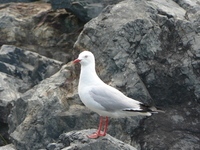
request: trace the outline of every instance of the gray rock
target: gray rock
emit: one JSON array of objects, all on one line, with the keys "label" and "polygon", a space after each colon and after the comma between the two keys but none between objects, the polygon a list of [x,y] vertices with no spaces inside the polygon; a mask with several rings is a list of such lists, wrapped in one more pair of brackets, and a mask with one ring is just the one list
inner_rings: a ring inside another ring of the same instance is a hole
[{"label": "gray rock", "polygon": [[[0,146],[6,145],[10,143],[8,131],[8,124],[6,123],[0,122]],[[2,113],[2,116],[4,116],[4,113]],[[2,111],[3,109],[2,108],[4,107],[1,107]]]},{"label": "gray rock", "polygon": [[[12,143],[16,146],[17,149],[29,149],[33,150],[43,148],[50,143],[57,139],[61,133],[70,131],[75,130],[85,129],[89,127],[97,128],[99,116],[95,113],[90,111],[83,106],[78,97],[76,89],[77,87],[77,83],[73,76],[74,72],[74,67],[68,64],[68,65],[63,66],[61,70],[49,78],[42,81],[37,85],[32,88],[28,91],[21,95],[21,97],[15,101],[14,106],[9,116],[8,120],[9,128],[9,132]],[[110,121],[110,125],[108,129],[108,133],[125,141],[130,141],[130,132],[138,126],[140,118],[134,120],[130,118],[118,119],[120,120],[112,119]],[[50,144],[49,149],[58,145]]]},{"label": "gray rock", "polygon": [[96,130],[83,130],[79,131],[73,131],[60,135],[58,143],[51,143],[47,146],[47,150],[74,150],[72,149],[81,150],[86,150],[91,149],[100,150],[104,149],[109,150],[122,150],[120,149],[127,150],[135,150],[137,149],[133,147],[116,139],[111,136],[107,134],[105,137],[101,137],[97,139],[90,139],[86,136],[90,134],[91,134]]},{"label": "gray rock", "polygon": [[62,84],[65,83],[66,79],[70,75],[69,71],[64,69],[46,80],[41,81],[41,83],[35,86],[31,89],[23,94],[20,98],[16,100],[8,120],[9,126],[9,131],[12,141],[15,145],[17,149],[37,149],[42,148],[42,146],[50,142],[60,134],[64,129],[64,125],[59,126],[59,124],[63,124],[60,119],[55,117],[61,112],[67,109],[67,104],[65,101],[66,90],[61,88]]},{"label": "gray rock", "polygon": [[16,150],[13,144],[7,144],[9,145],[2,146],[1,145],[0,150]]},{"label": "gray rock", "polygon": [[0,3],[8,3],[12,2],[23,3],[27,3],[37,1],[35,0],[0,0]]},{"label": "gray rock", "polygon": [[59,70],[61,68],[62,64],[63,63],[53,60],[49,59],[38,54],[33,52],[28,51],[15,47],[16,46],[3,45],[0,50],[0,66],[1,64],[0,71],[0,98],[1,96],[0,103],[0,107],[3,109],[0,109],[1,114],[0,121],[4,123],[7,123],[7,117],[9,114],[10,106],[12,101],[18,99],[22,93],[23,93],[31,88],[42,80],[49,77]]},{"label": "gray rock", "polygon": [[28,51],[18,48],[14,46],[7,45],[3,45],[0,50],[0,106],[0,128],[1,126],[0,134],[1,136],[0,141],[0,145],[3,145],[9,143],[8,126],[8,122],[7,118],[9,114],[15,100],[19,99],[22,94],[27,91],[34,86],[44,79],[49,77],[59,70],[61,68],[62,64],[61,62],[50,59],[33,52]]},{"label": "gray rock", "polygon": [[[88,49],[96,55],[97,71],[101,78],[107,83],[117,88],[130,97],[149,104],[154,104],[163,108],[166,113],[162,114],[156,114],[148,118],[133,117],[133,118],[110,119],[108,133],[112,136],[139,149],[146,150],[152,149],[156,150],[165,149],[200,149],[199,145],[200,141],[199,130],[200,122],[199,113],[199,97],[200,93],[199,72],[200,57],[199,50],[199,28],[200,24],[199,5],[196,1],[178,1],[166,0],[162,1],[156,0],[128,0],[115,5],[106,7],[100,15],[86,24],[75,45],[76,47]],[[109,143],[112,149],[115,145],[110,141],[105,140],[107,136],[96,140],[88,139],[82,133],[86,131],[71,131],[92,128],[97,128],[99,115],[85,108],[80,101],[77,94],[77,82],[80,68],[70,63],[64,66],[59,70],[62,64],[58,61],[57,73],[53,75],[54,71],[50,71],[52,67],[46,67],[48,63],[53,61],[34,53],[10,46],[3,46],[9,48],[1,53],[0,70],[1,68],[0,81],[5,86],[0,86],[0,94],[5,93],[0,97],[9,101],[1,100],[1,126],[0,131],[5,129],[7,133],[9,123],[9,136],[16,149],[36,150],[45,148],[52,149],[74,149],[80,147],[87,149],[89,145],[102,147],[104,142]],[[51,14],[49,5],[37,4],[23,5],[12,4],[6,5],[1,5],[0,31],[2,36],[7,38],[0,39],[1,45],[4,41],[20,44],[20,41],[25,41],[25,47],[29,47],[36,45],[40,48],[36,49],[39,53],[46,54],[46,48],[43,52],[39,45],[48,48],[53,49],[56,58],[63,56],[69,57],[68,61],[74,58],[78,55],[79,51],[75,52],[71,50],[66,53],[58,51],[61,47],[66,47],[64,43],[68,42],[71,37],[67,34],[60,34],[60,30],[68,33],[71,28],[66,30],[54,23],[60,21],[54,19],[63,16],[70,27],[75,26],[74,30],[81,26],[75,25],[64,17],[67,14],[60,10]],[[31,14],[30,17],[22,14],[25,10]],[[21,6],[28,8],[19,13]],[[41,71],[38,66],[43,66]],[[80,144],[85,141],[89,143]],[[64,57],[61,61],[66,61]],[[7,114],[10,114],[7,120]],[[10,113],[11,106],[13,107]],[[58,41],[58,48],[56,45]]]},{"label": "gray rock", "polygon": [[[6,45],[2,47],[0,57],[3,64],[7,62],[11,67],[11,71],[7,71],[9,67],[5,67],[6,71],[2,69],[5,73],[1,74],[2,82],[2,92],[5,92],[2,96],[2,113],[4,114],[2,120],[9,125],[9,131],[10,139],[17,149],[39,149],[44,147],[58,138],[61,133],[91,127],[96,128],[98,123],[98,114],[91,112],[83,106],[78,97],[77,92],[76,70],[74,65],[70,64],[63,66],[62,69],[53,75],[54,72],[61,67],[62,63],[57,61],[52,60],[32,52],[21,49],[14,46],[8,46]],[[108,133],[126,142],[130,141],[130,137],[129,134],[139,125],[140,118],[124,118],[122,119],[111,119]],[[40,76],[32,76],[33,72],[37,72]],[[24,86],[25,90],[18,90]],[[10,113],[11,106],[13,107]],[[42,66],[46,66],[43,69]],[[14,72],[20,72],[17,74]],[[7,83],[4,83],[6,79]],[[30,81],[36,81],[33,83]],[[7,115],[9,116],[7,121]],[[21,71],[14,71],[19,70]]]},{"label": "gray rock", "polygon": [[68,11],[71,12],[77,16],[81,21],[86,22],[87,22],[93,18],[97,17],[107,5],[115,4],[123,0],[74,0],[67,0],[69,1],[63,0],[58,0],[60,1],[55,0],[51,0],[51,2],[53,9],[59,9],[64,8]]},{"label": "gray rock", "polygon": [[199,130],[200,120],[198,116],[200,105],[199,91],[200,87],[199,76],[199,66],[200,62],[199,55],[199,27],[200,23],[199,16],[200,11],[199,8],[200,4],[196,1],[188,2],[190,1],[166,1],[152,0],[146,1],[142,0],[127,0],[113,6],[107,7],[98,17],[93,19],[85,25],[83,30],[77,40],[75,46],[81,49],[86,49],[93,52],[97,59],[97,68],[102,79],[108,83],[118,88],[127,95],[131,97],[147,103],[152,103],[163,108],[167,112],[164,114],[158,114],[146,119],[142,120],[140,125],[132,134],[132,145],[138,145],[142,149],[152,149],[156,150],[165,149],[178,149],[178,147],[184,147],[181,149],[200,149],[198,144],[200,141]]},{"label": "gray rock", "polygon": [[0,4],[7,3],[13,3],[11,2],[20,3],[28,3],[37,1],[50,2],[50,0],[0,0]]},{"label": "gray rock", "polygon": [[[26,91],[44,79],[49,77],[54,74],[60,69],[63,64],[61,62],[44,57],[36,53],[22,49],[18,48],[14,46],[7,45],[3,45],[0,50],[0,66],[1,64],[0,72],[7,74],[5,75],[2,74],[2,82],[6,82],[4,78],[7,78],[7,76],[16,78],[17,81],[14,82],[12,81],[9,82],[13,84],[8,85],[4,84],[1,85],[1,91],[2,93],[6,92],[7,89],[13,89],[15,91],[22,93]],[[13,98],[10,94],[11,99],[15,99],[18,97],[14,95],[13,94]],[[8,88],[6,88],[6,86],[11,86]],[[4,95],[5,97],[5,94],[1,94]]]},{"label": "gray rock", "polygon": [[1,11],[0,12],[0,35],[1,33],[0,42],[0,46],[5,44],[10,45],[14,45],[19,47],[25,49],[36,52],[46,57],[55,59],[61,61],[65,63],[72,60],[71,56],[73,45],[83,25],[78,19],[78,18],[62,9],[60,10],[52,10],[50,4],[42,2],[36,2],[32,3],[16,3],[0,4]]}]

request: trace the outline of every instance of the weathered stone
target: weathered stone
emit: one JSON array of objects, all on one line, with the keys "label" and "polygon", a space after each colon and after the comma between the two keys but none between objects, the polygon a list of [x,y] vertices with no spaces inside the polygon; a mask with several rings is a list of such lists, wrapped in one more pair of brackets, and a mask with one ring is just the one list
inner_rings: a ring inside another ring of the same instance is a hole
[{"label": "weathered stone", "polygon": [[37,1],[35,0],[0,0],[0,3],[8,3],[12,2],[23,3],[27,3]]},{"label": "weathered stone", "polygon": [[133,147],[118,140],[107,134],[105,137],[101,137],[97,139],[90,139],[86,136],[96,131],[94,130],[82,130],[80,131],[73,131],[60,135],[58,143],[52,143],[47,146],[47,150],[56,150],[60,149],[65,150],[70,150],[75,149],[86,150],[91,149],[100,150],[104,149],[109,150],[121,150],[119,149],[128,150],[135,150],[137,149]]},{"label": "weathered stone", "polygon": [[49,0],[0,0],[0,4],[7,3],[13,3],[11,2],[20,3],[28,3],[38,1],[42,1],[48,3],[51,1]]},{"label": "weathered stone", "polygon": [[73,45],[83,25],[83,23],[78,20],[78,18],[62,9],[58,10],[52,10],[51,5],[46,3],[40,2],[36,2],[32,3],[18,3],[0,4],[0,35],[1,33],[0,41],[0,45],[8,44],[9,45],[14,45],[24,49],[27,49],[38,53],[47,57],[62,61],[65,63],[70,61],[72,58],[70,56],[73,50]]},{"label": "weathered stone", "polygon": [[[152,0],[146,1],[142,0],[127,0],[113,6],[107,7],[98,17],[93,19],[85,25],[84,29],[78,38],[75,45],[79,48],[87,49],[93,52],[97,59],[97,68],[100,68],[99,74],[104,80],[113,85],[122,91],[127,95],[131,97],[147,103],[152,103],[163,108],[167,114],[158,114],[142,121],[138,129],[132,132],[132,145],[139,143],[138,147],[142,149],[175,149],[180,147],[184,142],[183,149],[199,149],[198,143],[200,142],[199,129],[200,120],[197,116],[200,106],[199,91],[200,87],[199,76],[199,66],[200,62],[199,55],[199,31],[198,29],[200,24],[199,17],[199,10],[200,4],[196,1],[192,2],[181,1],[175,2],[171,0],[167,1]],[[191,121],[192,117],[195,121]],[[154,100],[148,101],[152,98]]]},{"label": "weathered stone", "polygon": [[64,8],[68,11],[73,13],[74,14],[81,20],[84,22],[87,22],[93,18],[97,17],[107,5],[110,5],[115,4],[123,0],[74,0],[58,0],[51,0],[52,7],[55,9],[59,9]]},{"label": "weathered stone", "polygon": [[[28,51],[15,47],[16,46],[3,45],[0,50],[0,106],[0,126],[2,130],[0,130],[0,136],[1,134],[0,142],[1,140],[0,145],[3,145],[10,142],[8,137],[9,137],[7,132],[8,130],[8,123],[7,118],[10,113],[13,103],[13,101],[17,100],[24,93],[44,79],[49,77],[55,73],[61,68],[62,64],[61,62],[50,59],[33,52]],[[19,119],[21,119],[20,116]]]},{"label": "weathered stone", "polygon": [[[11,138],[12,144],[13,142],[17,149],[29,149],[33,150],[45,147],[47,144],[52,142],[58,138],[60,134],[64,132],[68,132],[73,130],[84,129],[89,127],[96,128],[98,123],[98,118],[99,116],[95,113],[90,111],[83,106],[78,97],[76,89],[74,92],[75,87],[77,87],[77,83],[73,79],[73,68],[68,65],[63,67],[59,72],[49,78],[44,80],[39,84],[35,86],[31,89],[25,93],[18,99],[15,101],[14,106],[9,117],[9,131]],[[110,125],[108,129],[108,133],[117,137],[122,140],[127,142],[130,141],[130,136],[128,136],[133,129],[137,128],[140,119],[134,120],[125,118],[123,119],[110,119]],[[50,145],[49,148],[56,146],[54,145]]]},{"label": "weathered stone", "polygon": [[[97,67],[97,71],[101,78],[107,83],[117,88],[130,97],[134,98],[143,102],[160,106],[167,112],[163,114],[156,114],[148,118],[136,117],[131,118],[111,119],[109,124],[108,133],[112,136],[139,149],[146,150],[152,149],[156,150],[165,149],[200,149],[199,145],[200,141],[199,130],[200,122],[199,113],[199,97],[200,93],[199,70],[200,66],[199,33],[200,20],[199,5],[198,1],[156,0],[127,0],[116,5],[106,7],[100,15],[86,24],[75,45],[76,47],[88,49],[93,52],[96,57]],[[52,67],[46,67],[49,61],[53,61],[34,53],[10,46],[2,46],[8,48],[7,52],[3,51],[0,64],[0,82],[5,85],[0,87],[1,98],[10,100],[9,101],[1,100],[1,126],[0,131],[9,129],[10,139],[17,149],[37,150],[46,148],[51,149],[71,149],[81,147],[87,149],[89,145],[102,147],[102,140],[107,138],[107,136],[96,140],[87,139],[83,136],[83,141],[91,141],[85,145],[80,143],[81,139],[77,138],[82,131],[71,132],[69,131],[91,128],[97,128],[99,115],[85,108],[80,101],[77,94],[77,84],[79,65],[74,66],[70,63],[66,65],[59,71],[55,74],[48,73]],[[12,42],[28,48],[34,47],[37,52],[47,55],[47,49],[55,51],[49,54],[49,57],[53,57],[57,59],[61,56],[60,60],[67,62],[77,57],[79,52],[70,50],[66,53],[58,49],[65,48],[67,42],[71,39],[70,30],[74,26],[73,31],[77,30],[81,26],[74,24],[74,20],[69,20],[70,14],[62,10],[52,11],[48,5],[42,3],[40,4],[7,4],[1,5],[0,31],[3,38],[0,40],[1,44]],[[68,22],[69,28],[65,29],[62,23],[63,19]],[[73,137],[73,134],[77,135],[69,141],[67,137]],[[6,142],[0,140],[0,143],[6,144]],[[58,66],[63,65],[59,61]],[[7,114],[10,114],[7,122]],[[73,34],[78,35],[79,31]],[[11,113],[10,106],[13,106]],[[39,69],[42,65],[42,71]],[[27,16],[24,12],[28,12]],[[35,67],[38,69],[30,69]],[[92,141],[100,143],[93,143]],[[70,133],[62,134],[66,132]]]},{"label": "weathered stone", "polygon": [[[8,131],[8,124],[6,123],[4,123],[0,121],[0,146],[9,144],[10,143]],[[7,110],[6,111],[9,109],[6,109],[3,107],[0,108],[1,109],[1,113],[3,110]],[[2,116],[6,116],[7,114],[2,113],[2,115]]]},{"label": "weathered stone", "polygon": [[[131,144],[139,143],[142,148],[142,149],[146,150],[153,149],[157,150],[164,149],[168,149],[173,150],[180,149],[184,150],[191,149],[198,149],[200,148],[199,141],[200,140],[199,135],[199,119],[198,121],[199,108],[193,104],[189,104],[191,102],[186,103],[188,104],[180,104],[179,106],[172,106],[171,108],[167,108],[165,109],[166,113],[162,115],[155,115],[150,118],[146,119],[137,130],[134,131],[132,136],[133,138],[133,143]],[[157,121],[157,120],[161,120],[162,121]]]},{"label": "weathered stone", "polygon": [[[32,150],[42,148],[54,140],[58,138],[61,133],[73,130],[84,129],[90,127],[96,128],[99,116],[95,113],[91,112],[83,106],[78,97],[76,89],[77,88],[76,73],[76,69],[71,64],[65,65],[62,69],[52,76],[55,70],[59,68],[62,64],[62,63],[49,59],[32,52],[23,50],[12,46],[3,46],[1,50],[1,60],[3,60],[11,65],[15,64],[14,69],[21,68],[21,73],[15,74],[16,71],[11,70],[9,75],[5,74],[2,80],[2,84],[5,78],[12,83],[7,82],[8,90],[7,92],[15,94],[18,93],[15,97],[11,97],[9,102],[4,101],[7,105],[12,103],[13,107],[10,113],[10,107],[8,112],[4,117],[6,124],[7,122],[7,115],[10,114],[8,120],[10,137],[12,142],[16,147],[18,149],[30,149]],[[140,119],[122,118],[124,119],[111,119],[109,128],[108,129],[108,133],[124,141],[129,142],[131,138],[128,135],[138,126]],[[29,88],[22,91],[17,90],[27,84]],[[31,75],[33,70],[43,76],[35,76]],[[41,67],[44,62],[47,65],[42,69]],[[6,85],[4,88],[4,96],[6,91]],[[31,83],[31,81],[38,81],[38,82]],[[7,112],[4,107],[4,113]],[[19,76],[15,81],[18,74]],[[30,77],[34,78],[29,80]],[[10,84],[16,82],[16,84]],[[14,62],[10,60],[15,60]],[[25,73],[29,72],[29,74]],[[23,78],[19,77],[23,76]]]},{"label": "weathered stone", "polygon": [[[2,90],[1,93],[7,92],[6,91],[6,89],[13,89],[14,91],[22,93],[26,91],[32,87],[36,84],[37,84],[44,79],[49,77],[54,74],[61,68],[62,64],[62,62],[56,61],[45,57],[33,52],[18,48],[14,46],[5,45],[1,47],[0,52],[0,63],[1,65],[0,72],[6,73],[3,77],[3,73],[1,77],[5,78],[9,75],[12,77],[16,78],[16,84],[11,83],[14,81],[11,81],[9,86],[13,86],[9,88],[5,87],[9,85],[3,84],[1,86]],[[15,99],[18,97],[14,95],[13,94],[14,97],[10,99]],[[5,79],[2,79],[2,82],[5,82]],[[6,94],[2,94],[2,96],[5,95]],[[24,84],[23,86],[21,85]]]},{"label": "weathered stone", "polygon": [[[15,145],[17,149],[37,149],[52,141],[52,139],[57,137],[63,130],[64,125],[58,126],[59,122],[56,118],[57,114],[67,109],[67,104],[65,101],[65,96],[67,92],[60,87],[66,81],[66,77],[70,77],[70,72],[64,69],[59,72],[53,76],[43,81],[39,84],[35,86],[30,90],[23,94],[15,103],[11,113],[9,117],[9,131],[12,141]],[[23,108],[23,111],[20,110]]]},{"label": "weathered stone", "polygon": [[10,145],[7,145],[0,147],[0,150],[16,150],[13,144],[8,144]]}]

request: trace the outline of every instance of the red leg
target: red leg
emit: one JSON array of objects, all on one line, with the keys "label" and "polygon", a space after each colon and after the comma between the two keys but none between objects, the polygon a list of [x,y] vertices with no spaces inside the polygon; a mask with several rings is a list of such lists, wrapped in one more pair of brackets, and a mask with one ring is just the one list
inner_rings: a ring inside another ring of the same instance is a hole
[{"label": "red leg", "polygon": [[102,126],[104,122],[104,118],[101,116],[100,115],[100,120],[98,130],[97,129],[96,133],[100,133],[100,132],[102,128]]},{"label": "red leg", "polygon": [[107,131],[108,124],[109,120],[107,116],[106,119],[104,127],[104,132],[102,134],[101,132],[99,136],[105,136]]},{"label": "red leg", "polygon": [[100,116],[100,120],[98,130],[94,133],[96,134],[90,135],[88,135],[88,138],[98,138],[101,133],[100,134],[104,120],[102,116]]}]

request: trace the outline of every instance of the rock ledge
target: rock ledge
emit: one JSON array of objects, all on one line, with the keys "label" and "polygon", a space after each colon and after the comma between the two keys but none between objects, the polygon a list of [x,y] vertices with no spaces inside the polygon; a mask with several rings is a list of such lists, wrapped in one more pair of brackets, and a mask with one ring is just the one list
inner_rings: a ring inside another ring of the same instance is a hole
[{"label": "rock ledge", "polygon": [[73,149],[80,150],[86,150],[91,149],[100,150],[104,149],[109,150],[122,150],[120,149],[127,150],[135,150],[137,149],[133,147],[121,141],[120,141],[113,137],[107,134],[106,136],[98,138],[99,139],[90,139],[86,136],[96,131],[95,129],[87,129],[89,130],[73,131],[66,133],[61,134],[57,143],[51,143],[47,146],[47,150],[75,150]]}]

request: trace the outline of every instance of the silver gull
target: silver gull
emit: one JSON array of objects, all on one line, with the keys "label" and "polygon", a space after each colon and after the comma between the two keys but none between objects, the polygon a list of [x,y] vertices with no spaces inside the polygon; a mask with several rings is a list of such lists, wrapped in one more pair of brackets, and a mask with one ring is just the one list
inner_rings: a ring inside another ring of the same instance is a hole
[{"label": "silver gull", "polygon": [[[81,65],[81,70],[78,88],[78,93],[81,100],[84,104],[87,107],[100,115],[100,121],[98,130],[92,135],[88,135],[89,138],[97,138],[100,136],[105,136],[107,131],[108,123],[108,117],[118,118],[120,117],[133,116],[142,115],[149,116],[153,113],[156,113],[160,111],[154,107],[145,105],[143,103],[128,97],[118,90],[104,83],[98,76],[95,69],[95,60],[94,56],[91,52],[87,51],[82,51],[79,55],[77,59],[72,62],[77,63],[79,62]],[[103,125],[104,123],[104,127],[103,131],[101,131]]]}]

